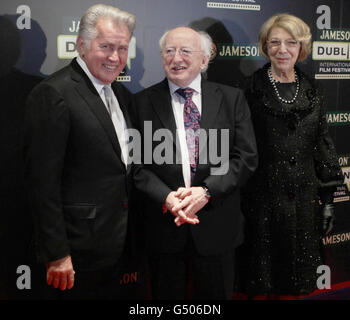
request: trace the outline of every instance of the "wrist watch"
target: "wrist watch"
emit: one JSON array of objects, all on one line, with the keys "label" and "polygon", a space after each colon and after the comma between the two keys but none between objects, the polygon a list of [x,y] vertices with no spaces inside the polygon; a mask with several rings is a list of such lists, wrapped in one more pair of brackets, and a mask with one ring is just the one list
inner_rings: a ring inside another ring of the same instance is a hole
[{"label": "wrist watch", "polygon": [[210,199],[211,197],[211,195],[208,189],[204,184],[202,187],[205,192],[205,197],[206,195],[207,199]]}]

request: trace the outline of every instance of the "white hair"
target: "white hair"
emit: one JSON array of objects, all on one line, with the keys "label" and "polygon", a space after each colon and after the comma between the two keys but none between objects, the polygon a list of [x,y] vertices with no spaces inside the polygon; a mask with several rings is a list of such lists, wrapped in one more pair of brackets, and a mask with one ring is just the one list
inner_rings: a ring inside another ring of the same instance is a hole
[{"label": "white hair", "polygon": [[81,17],[78,36],[80,36],[84,41],[87,47],[89,48],[91,40],[97,37],[97,33],[96,26],[100,18],[107,18],[111,20],[115,25],[122,23],[128,28],[131,37],[134,31],[136,23],[135,16],[129,13],[130,12],[123,11],[115,7],[102,4],[94,5],[87,10],[82,18]]}]

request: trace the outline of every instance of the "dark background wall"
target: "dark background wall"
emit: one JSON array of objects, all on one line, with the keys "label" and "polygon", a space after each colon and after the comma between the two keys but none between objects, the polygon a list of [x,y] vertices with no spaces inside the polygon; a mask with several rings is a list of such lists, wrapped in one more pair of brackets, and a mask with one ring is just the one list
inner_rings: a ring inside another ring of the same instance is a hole
[{"label": "dark background wall", "polygon": [[[346,183],[335,192],[337,223],[332,233],[323,239],[326,262],[331,267],[333,285],[345,283],[350,280],[350,226],[349,197],[350,149],[348,141],[350,130],[350,94],[349,90],[350,68],[350,1],[342,0],[292,0],[190,0],[122,0],[100,2],[118,7],[136,15],[137,25],[129,52],[129,60],[125,71],[120,79],[132,92],[136,92],[161,80],[164,76],[159,54],[158,40],[164,31],[179,25],[189,25],[206,31],[212,36],[218,52],[210,65],[207,75],[210,80],[236,86],[248,75],[266,62],[257,52],[257,36],[262,23],[275,13],[286,12],[297,15],[310,25],[313,36],[313,52],[307,60],[299,65],[301,69],[318,79],[324,89],[331,134],[335,142]],[[74,43],[80,18],[87,8],[97,2],[90,0],[2,0],[0,4],[0,160],[0,249],[4,256],[0,256],[0,298],[23,297],[31,296],[38,289],[39,269],[30,253],[32,228],[30,218],[26,208],[23,187],[23,170],[21,142],[24,103],[29,92],[38,81],[69,63],[76,54]],[[144,295],[145,272],[138,262],[128,262],[121,283],[131,295]],[[20,276],[16,272],[18,265],[27,265],[32,268],[32,290],[17,290],[16,280]]]}]

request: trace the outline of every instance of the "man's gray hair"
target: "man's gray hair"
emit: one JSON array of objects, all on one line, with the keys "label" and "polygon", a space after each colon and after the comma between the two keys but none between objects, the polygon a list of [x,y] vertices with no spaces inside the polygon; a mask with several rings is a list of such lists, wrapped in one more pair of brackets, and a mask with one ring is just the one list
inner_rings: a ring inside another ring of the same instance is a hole
[{"label": "man's gray hair", "polygon": [[134,31],[136,23],[135,16],[128,12],[124,11],[112,6],[101,4],[97,4],[92,6],[87,10],[82,18],[81,17],[79,31],[78,35],[83,39],[88,48],[90,44],[90,41],[96,37],[97,33],[96,26],[100,18],[105,18],[110,19],[115,25],[122,23],[127,26],[131,37]]},{"label": "man's gray hair", "polygon": [[[203,31],[199,31],[190,27],[186,26],[182,26],[188,28],[198,33],[200,37],[201,49],[204,55],[205,56],[209,58],[209,61],[212,55],[213,41],[209,34],[207,32]],[[166,37],[173,29],[165,32],[160,39],[159,42],[160,51],[162,52],[164,50]],[[207,65],[202,71],[202,73],[206,71],[208,67],[208,63]]]}]

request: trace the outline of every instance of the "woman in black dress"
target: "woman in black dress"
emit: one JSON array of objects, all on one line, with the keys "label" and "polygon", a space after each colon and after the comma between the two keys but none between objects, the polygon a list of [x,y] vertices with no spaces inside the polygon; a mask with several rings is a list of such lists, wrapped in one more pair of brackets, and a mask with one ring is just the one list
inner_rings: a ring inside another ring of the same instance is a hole
[{"label": "woman in black dress", "polygon": [[253,74],[249,79],[245,92],[251,111],[259,151],[259,167],[245,190],[243,204],[247,225],[246,245],[244,249],[249,258],[246,270],[247,274],[245,289],[250,297],[261,295],[301,295],[315,291],[318,266],[323,264],[320,255],[321,235],[331,228],[333,219],[333,193],[336,187],[344,182],[334,146],[328,131],[326,119],[326,112],[322,96],[312,80],[295,66],[296,62],[306,59],[311,50],[311,36],[309,27],[300,19],[288,14],[279,14],[272,17],[262,26],[259,36],[260,51],[270,62]]}]

